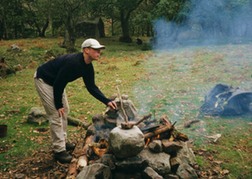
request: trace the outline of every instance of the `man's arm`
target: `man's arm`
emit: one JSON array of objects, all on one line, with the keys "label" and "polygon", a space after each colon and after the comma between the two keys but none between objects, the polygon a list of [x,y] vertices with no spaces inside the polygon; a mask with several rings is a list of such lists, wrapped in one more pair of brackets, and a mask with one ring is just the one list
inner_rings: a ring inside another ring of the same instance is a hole
[{"label": "man's arm", "polygon": [[108,105],[109,102],[111,102],[111,100],[105,97],[105,96],[96,85],[95,83],[95,79],[94,70],[93,68],[94,67],[90,68],[86,76],[83,77],[83,80],[89,93],[97,99],[106,105]]}]

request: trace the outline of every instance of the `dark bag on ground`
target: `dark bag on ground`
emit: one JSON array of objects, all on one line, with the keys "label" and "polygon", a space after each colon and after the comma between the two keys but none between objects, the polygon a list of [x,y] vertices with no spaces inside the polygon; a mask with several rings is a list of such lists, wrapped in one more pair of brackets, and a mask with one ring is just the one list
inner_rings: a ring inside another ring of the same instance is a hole
[{"label": "dark bag on ground", "polygon": [[200,108],[200,112],[202,115],[221,116],[234,116],[248,114],[252,114],[252,92],[242,90],[238,88],[234,88],[230,86],[223,84],[218,84],[213,88],[211,89],[209,93],[205,96],[205,100],[203,105]]}]

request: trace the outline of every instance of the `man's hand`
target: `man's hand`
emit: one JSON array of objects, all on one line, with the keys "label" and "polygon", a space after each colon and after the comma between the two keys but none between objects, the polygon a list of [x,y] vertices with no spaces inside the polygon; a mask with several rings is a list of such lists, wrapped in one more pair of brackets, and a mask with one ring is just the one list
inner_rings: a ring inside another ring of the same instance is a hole
[{"label": "man's hand", "polygon": [[112,109],[115,109],[113,110],[117,109],[117,106],[115,101],[111,101],[106,105],[108,106]]},{"label": "man's hand", "polygon": [[65,112],[64,108],[59,108],[58,111],[59,117],[64,117],[65,116]]}]

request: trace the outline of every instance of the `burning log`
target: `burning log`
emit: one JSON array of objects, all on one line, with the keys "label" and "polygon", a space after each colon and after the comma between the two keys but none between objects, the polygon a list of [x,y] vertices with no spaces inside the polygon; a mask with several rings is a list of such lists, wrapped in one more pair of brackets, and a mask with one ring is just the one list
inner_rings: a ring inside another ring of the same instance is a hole
[{"label": "burning log", "polygon": [[167,131],[168,131],[172,130],[172,126],[166,125],[162,125],[164,126],[161,126],[152,132],[145,133],[144,136],[145,139],[151,138]]},{"label": "burning log", "polygon": [[176,139],[178,140],[187,141],[188,139],[188,137],[184,134],[177,131],[174,126],[175,126],[176,122],[175,122],[172,124],[166,115],[165,115],[160,118],[160,120],[165,124],[158,127],[158,128],[151,132],[148,132],[144,134],[144,138],[148,140],[150,143],[150,140],[149,139],[157,136],[161,134],[166,132],[170,132],[168,136],[167,136],[170,141],[172,141]]},{"label": "burning log", "polygon": [[145,133],[144,135],[145,139],[151,138],[167,131],[169,131],[173,130],[174,126],[168,119],[169,118],[165,115],[163,116],[162,116],[160,120],[164,122],[166,124],[161,126],[160,126],[155,130],[151,132]]}]

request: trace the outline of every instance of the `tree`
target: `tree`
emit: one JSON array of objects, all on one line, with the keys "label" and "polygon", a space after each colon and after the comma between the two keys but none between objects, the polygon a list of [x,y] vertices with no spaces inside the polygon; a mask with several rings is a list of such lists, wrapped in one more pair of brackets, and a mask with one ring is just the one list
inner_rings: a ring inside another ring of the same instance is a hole
[{"label": "tree", "polygon": [[149,36],[147,37],[153,36],[153,33],[152,22],[155,17],[153,12],[154,8],[159,1],[160,0],[144,0],[134,12],[133,11],[132,17],[130,22],[131,24],[131,29],[133,32],[133,34],[139,36],[139,35],[144,36]]},{"label": "tree", "polygon": [[75,50],[75,39],[76,41],[75,32],[75,26],[78,20],[82,15],[82,13],[81,15],[82,9],[87,2],[87,0],[56,0],[51,3],[53,9],[52,14],[52,19],[56,18],[58,20],[59,18],[64,27],[65,34],[64,37],[64,41],[62,45],[62,46],[66,48],[68,52],[74,52]]},{"label": "tree", "polygon": [[129,29],[129,24],[130,16],[133,11],[137,9],[137,7],[144,1],[142,0],[120,0],[118,6],[118,8],[120,12],[120,17],[122,32],[122,37],[120,37],[120,41],[125,42],[132,42],[132,40],[130,36]]},{"label": "tree", "polygon": [[24,15],[26,17],[25,20],[26,23],[33,28],[35,28],[37,32],[39,37],[45,37],[45,33],[49,25],[49,20],[51,12],[51,0],[36,0],[38,1],[30,0],[25,0],[23,4],[23,8],[25,12]]},{"label": "tree", "polygon": [[182,21],[181,14],[182,10],[183,10],[185,5],[187,5],[187,0],[168,0],[170,1],[164,0],[160,0],[155,7],[155,8],[153,11],[154,16],[155,18],[159,18],[161,17],[165,18],[169,21],[173,21],[178,23]]},{"label": "tree", "polygon": [[105,16],[112,19],[112,21],[116,20],[120,21],[121,25],[122,35],[120,38],[120,41],[125,42],[132,42],[132,40],[130,36],[130,19],[132,12],[138,8],[138,6],[145,0],[104,0],[102,1],[98,0],[94,0],[92,4],[90,5],[93,10],[93,11],[100,12]]},{"label": "tree", "polygon": [[0,26],[1,24],[0,33],[0,38],[8,39],[11,38],[17,38],[21,37],[24,32],[23,17],[23,13],[22,4],[20,0],[3,0],[1,1],[0,12]]}]

